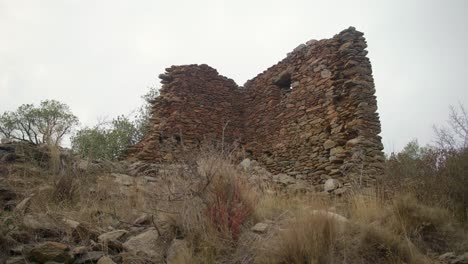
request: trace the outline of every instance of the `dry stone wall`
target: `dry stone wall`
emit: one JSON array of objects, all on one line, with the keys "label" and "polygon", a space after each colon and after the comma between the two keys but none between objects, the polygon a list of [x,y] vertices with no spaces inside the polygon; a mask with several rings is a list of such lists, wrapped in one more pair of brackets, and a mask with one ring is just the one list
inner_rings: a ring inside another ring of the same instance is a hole
[{"label": "dry stone wall", "polygon": [[139,159],[157,161],[172,161],[185,152],[196,151],[202,142],[221,141],[240,144],[253,158],[258,160],[274,173],[284,173],[317,185],[330,178],[338,179],[347,184],[365,185],[373,182],[382,171],[384,161],[380,134],[380,126],[371,66],[366,49],[367,45],[362,33],[350,27],[330,39],[317,41],[313,40],[299,46],[284,59],[246,83],[243,87],[239,87],[231,80],[219,75],[217,71],[206,65],[173,66],[160,76],[163,86],[153,106],[152,128],[145,138],[130,151],[130,156]]}]

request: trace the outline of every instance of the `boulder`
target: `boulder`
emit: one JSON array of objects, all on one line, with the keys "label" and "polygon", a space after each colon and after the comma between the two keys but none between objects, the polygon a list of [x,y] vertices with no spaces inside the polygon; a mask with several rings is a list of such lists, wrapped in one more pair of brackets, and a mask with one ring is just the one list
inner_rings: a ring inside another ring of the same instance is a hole
[{"label": "boulder", "polygon": [[338,188],[339,184],[337,180],[333,179],[328,179],[324,184],[324,191],[326,192],[330,192]]},{"label": "boulder", "polygon": [[97,262],[97,264],[115,264],[115,263],[111,258],[107,256],[104,256],[100,258]]},{"label": "boulder", "polygon": [[150,228],[138,235],[129,238],[123,245],[123,249],[136,255],[143,255],[155,259],[162,258],[161,250],[157,247],[157,243],[159,236],[158,231],[154,228]]},{"label": "boulder", "polygon": [[361,141],[361,139],[359,138],[355,138],[348,140],[346,143],[346,147],[349,148],[353,147],[360,143]]},{"label": "boulder", "polygon": [[64,223],[71,231],[72,238],[77,242],[88,239],[97,239],[99,235],[98,231],[91,228],[82,223],[69,219],[64,218],[63,221]]},{"label": "boulder", "polygon": [[138,218],[133,221],[133,224],[136,225],[147,225],[151,223],[151,218],[152,220],[151,216],[145,213],[144,213],[138,217]]},{"label": "boulder", "polygon": [[295,178],[292,177],[285,174],[278,174],[273,176],[273,181],[277,183],[279,183],[283,185],[287,185],[296,183],[296,182]]},{"label": "boulder", "polygon": [[58,227],[55,221],[47,215],[45,214],[28,214],[23,217],[23,224],[26,228],[38,233],[41,233],[47,236],[51,236],[59,234],[62,230]]},{"label": "boulder", "polygon": [[35,262],[42,263],[53,261],[53,262],[66,263],[71,263],[72,259],[68,246],[64,244],[56,242],[46,242],[41,244],[40,244],[33,247],[29,254],[28,259]]},{"label": "boulder", "polygon": [[260,223],[262,222],[258,223],[251,228],[251,232],[252,231],[256,233],[260,233],[261,234],[266,233],[266,232],[268,228],[269,227],[267,223]]},{"label": "boulder", "polygon": [[337,188],[339,189],[335,189],[333,192],[333,194],[338,195],[342,195],[346,193],[348,189],[346,188]]},{"label": "boulder", "polygon": [[105,243],[111,241],[115,241],[122,237],[123,236],[129,232],[125,230],[116,230],[114,231],[109,232],[99,235],[98,237],[98,241],[102,243]]},{"label": "boulder", "polygon": [[188,264],[192,263],[191,260],[191,254],[188,245],[187,241],[182,239],[174,239],[171,244],[167,251],[166,258],[166,263],[169,264]]},{"label": "boulder", "polygon": [[74,250],[71,250],[71,254],[74,255],[81,255],[87,252],[88,252],[88,248],[85,246],[79,246],[72,249]]},{"label": "boulder", "polygon": [[301,181],[297,181],[297,182],[287,186],[287,188],[288,192],[293,193],[297,193],[295,194],[302,193],[306,193],[310,190],[309,189],[305,183]]},{"label": "boulder", "polygon": [[450,264],[468,264],[468,252],[466,252],[463,254],[458,256],[452,260],[451,259]]},{"label": "boulder", "polygon": [[245,158],[240,164],[244,171],[246,171],[250,170],[251,166],[251,160],[249,158]]}]

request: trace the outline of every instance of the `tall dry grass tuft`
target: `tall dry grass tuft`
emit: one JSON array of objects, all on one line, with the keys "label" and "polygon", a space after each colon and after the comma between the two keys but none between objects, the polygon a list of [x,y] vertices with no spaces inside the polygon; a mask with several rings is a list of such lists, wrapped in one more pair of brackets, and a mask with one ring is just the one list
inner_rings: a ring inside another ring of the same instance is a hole
[{"label": "tall dry grass tuft", "polygon": [[50,144],[48,145],[47,145],[49,156],[49,171],[53,174],[58,174],[60,171],[62,163],[61,156],[61,151],[59,147],[55,145]]},{"label": "tall dry grass tuft", "polygon": [[71,175],[67,174],[63,174],[65,175],[60,176],[58,180],[54,183],[52,197],[53,201],[60,203],[64,203],[76,201],[77,197],[78,188],[76,179]]},{"label": "tall dry grass tuft", "polygon": [[339,235],[340,223],[332,219],[320,214],[307,214],[306,211],[303,215],[299,215],[286,223],[279,231],[277,235],[265,242],[262,241],[261,245],[257,245],[257,255],[254,263],[289,263],[293,264],[314,263],[335,263],[335,245]]},{"label": "tall dry grass tuft", "polygon": [[197,169],[193,173],[192,178],[194,190],[186,195],[183,200],[178,225],[191,246],[193,253],[193,263],[213,263],[217,262],[234,250],[245,227],[249,222],[259,196],[248,183],[244,174],[233,165],[232,156],[213,151],[208,151],[200,154],[196,165]]},{"label": "tall dry grass tuft", "polygon": [[388,230],[379,226],[365,226],[358,224],[350,225],[344,237],[340,239],[340,245],[343,259],[350,263],[371,263],[375,264],[398,263],[423,264],[428,263],[429,260],[408,240],[395,235]]},{"label": "tall dry grass tuft", "polygon": [[249,185],[244,175],[238,170],[235,167],[230,160],[219,156],[209,156],[199,160],[198,165],[199,165],[200,173],[206,180],[206,182],[202,189],[201,197],[206,205],[205,214],[218,231],[226,238],[235,240],[238,238],[242,224],[246,221],[247,217],[252,213],[258,198],[256,194]]},{"label": "tall dry grass tuft", "polygon": [[405,195],[395,197],[390,206],[391,213],[391,217],[387,218],[387,226],[393,233],[409,239],[413,243],[419,248],[436,252],[443,253],[454,246],[450,241],[454,241],[458,240],[457,235],[457,226],[456,221],[451,221],[450,213],[446,210],[440,208],[427,206],[420,203],[414,197]]}]

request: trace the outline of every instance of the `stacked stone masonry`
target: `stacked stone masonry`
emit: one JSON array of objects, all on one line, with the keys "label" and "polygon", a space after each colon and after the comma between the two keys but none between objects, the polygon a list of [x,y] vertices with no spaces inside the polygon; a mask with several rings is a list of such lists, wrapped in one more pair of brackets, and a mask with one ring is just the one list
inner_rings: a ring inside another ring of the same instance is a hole
[{"label": "stacked stone masonry", "polygon": [[377,105],[370,61],[367,57],[367,45],[362,33],[351,27],[329,39],[312,40],[300,45],[284,59],[240,87],[232,80],[219,75],[216,70],[206,65],[173,66],[160,75],[163,85],[153,105],[150,130],[141,142],[130,149],[129,156],[134,159],[162,162],[173,162],[187,153],[199,150],[201,145],[213,142],[236,143],[243,147],[249,155],[260,162],[273,173],[285,173],[299,179],[306,180],[312,184],[320,184],[330,178],[339,179],[347,185],[370,185],[382,173],[384,157],[382,151],[379,116],[376,112]]}]

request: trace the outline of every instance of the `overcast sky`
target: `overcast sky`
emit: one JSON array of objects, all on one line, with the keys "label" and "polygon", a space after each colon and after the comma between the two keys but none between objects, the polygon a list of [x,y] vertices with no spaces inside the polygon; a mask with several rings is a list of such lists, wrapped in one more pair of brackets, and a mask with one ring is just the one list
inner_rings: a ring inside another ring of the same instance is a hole
[{"label": "overcast sky", "polygon": [[98,118],[111,118],[120,114],[127,114],[142,104],[141,96],[153,85],[160,86],[157,76],[171,65],[207,63],[222,74],[233,79],[240,85],[285,57],[287,53],[300,44],[312,39],[329,38],[351,25],[365,33],[376,85],[378,105],[382,126],[383,143],[387,152],[400,150],[410,139],[417,138],[423,145],[433,140],[432,124],[442,124],[447,120],[449,105],[461,103],[468,107],[468,14],[468,1],[393,0],[389,1],[291,1],[220,0],[172,1],[142,0],[133,1],[101,0],[0,0],[0,113],[11,110],[24,103],[37,103],[45,99],[55,99],[68,104],[84,125],[93,125]]}]

